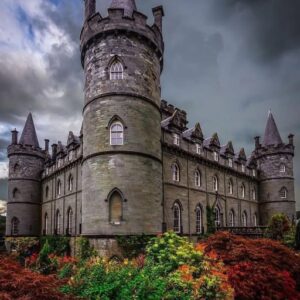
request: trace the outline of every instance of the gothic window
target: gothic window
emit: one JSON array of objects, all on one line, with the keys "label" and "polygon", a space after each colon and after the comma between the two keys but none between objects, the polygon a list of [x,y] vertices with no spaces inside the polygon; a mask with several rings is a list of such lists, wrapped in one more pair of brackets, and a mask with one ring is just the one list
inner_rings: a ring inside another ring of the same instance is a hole
[{"label": "gothic window", "polygon": [[123,78],[123,69],[124,69],[122,64],[119,60],[115,60],[111,65],[110,70],[110,80],[122,80]]},{"label": "gothic window", "polygon": [[56,210],[55,219],[55,234],[59,235],[60,233],[60,220],[61,216],[60,215],[60,211],[58,210]]},{"label": "gothic window", "polygon": [[233,160],[234,159],[230,158],[228,160],[228,166],[232,168],[233,166]]},{"label": "gothic window", "polygon": [[178,134],[173,134],[173,141],[174,145],[175,145],[179,146],[180,144],[180,138]]},{"label": "gothic window", "polygon": [[117,121],[115,122],[113,122],[110,128],[110,144],[113,145],[123,145],[124,141],[124,128],[121,122]]},{"label": "gothic window", "polygon": [[218,180],[217,176],[214,176],[213,179],[213,189],[214,191],[218,191]]},{"label": "gothic window", "polygon": [[231,178],[228,183],[228,190],[230,195],[234,194],[233,193],[233,183]]},{"label": "gothic window", "polygon": [[255,226],[256,228],[257,224],[257,215],[256,212],[253,216],[253,226]]},{"label": "gothic window", "polygon": [[215,151],[213,152],[214,160],[218,162],[219,160],[219,156],[218,152]]},{"label": "gothic window", "polygon": [[245,210],[242,215],[242,225],[243,227],[247,227],[247,214]]},{"label": "gothic window", "polygon": [[180,171],[179,167],[175,162],[172,166],[172,175],[173,181],[179,182],[180,180]]},{"label": "gothic window", "polygon": [[216,227],[220,227],[221,225],[221,211],[219,207],[220,206],[216,206],[214,211],[215,213],[215,225]]},{"label": "gothic window", "polygon": [[280,167],[280,173],[285,173],[286,172],[286,168],[285,164],[281,164]]},{"label": "gothic window", "polygon": [[67,235],[72,235],[73,216],[73,212],[71,208],[69,208],[67,214]]},{"label": "gothic window", "polygon": [[196,170],[195,173],[195,185],[196,187],[200,187],[201,185],[201,174],[199,170]]},{"label": "gothic window", "polygon": [[13,198],[14,201],[18,200],[18,199],[20,195],[20,191],[16,188],[14,189],[12,194]]},{"label": "gothic window", "polygon": [[235,225],[235,214],[233,209],[231,209],[229,213],[229,225],[230,227],[234,227]]},{"label": "gothic window", "polygon": [[47,235],[48,233],[48,215],[49,214],[45,213],[44,220],[44,234]]},{"label": "gothic window", "polygon": [[49,186],[46,186],[45,191],[45,198],[48,199],[49,195]]},{"label": "gothic window", "polygon": [[117,225],[121,224],[121,223],[123,216],[122,198],[121,194],[117,191],[114,191],[110,197],[109,202],[110,207],[109,205],[110,212],[109,216],[110,218],[110,222]]},{"label": "gothic window", "polygon": [[202,209],[200,205],[199,204],[196,208],[196,232],[197,234],[201,234],[203,233],[203,229],[201,228],[203,228],[202,213]]},{"label": "gothic window", "polygon": [[245,198],[245,186],[243,183],[241,186],[241,197],[244,198]]},{"label": "gothic window", "polygon": [[11,234],[14,235],[18,235],[19,231],[19,222],[18,218],[14,217],[13,217],[11,221]]},{"label": "gothic window", "polygon": [[61,182],[59,179],[57,182],[57,196],[60,196],[61,194]]},{"label": "gothic window", "polygon": [[176,202],[173,207],[173,229],[175,233],[181,233],[181,226],[182,228],[181,219],[181,208],[179,204],[179,203]]},{"label": "gothic window", "polygon": [[73,190],[73,177],[70,173],[68,183],[68,190],[71,191]]},{"label": "gothic window", "polygon": [[252,193],[252,200],[256,200],[256,190],[257,189],[253,188]]},{"label": "gothic window", "polygon": [[196,153],[200,155],[202,153],[202,149],[200,144],[196,144]]},{"label": "gothic window", "polygon": [[284,187],[282,187],[279,192],[280,198],[285,199],[287,198],[287,189]]}]

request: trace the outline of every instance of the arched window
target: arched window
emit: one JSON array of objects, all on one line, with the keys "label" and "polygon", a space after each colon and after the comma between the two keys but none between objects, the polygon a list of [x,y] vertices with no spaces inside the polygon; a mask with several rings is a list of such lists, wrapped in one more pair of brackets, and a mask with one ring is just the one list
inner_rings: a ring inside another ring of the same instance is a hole
[{"label": "arched window", "polygon": [[16,163],[13,168],[13,171],[16,172],[20,169],[20,165],[17,163]]},{"label": "arched window", "polygon": [[180,203],[175,203],[173,207],[173,229],[175,233],[181,233],[181,226],[182,228],[181,221],[181,208],[179,204]]},{"label": "arched window", "polygon": [[57,182],[57,196],[60,196],[61,194],[61,182],[59,179]]},{"label": "arched window", "polygon": [[20,195],[20,191],[16,188],[15,187],[12,194],[13,198],[14,201],[18,200]]},{"label": "arched window", "polygon": [[49,195],[49,186],[46,186],[45,191],[45,198],[48,199]]},{"label": "arched window", "polygon": [[233,193],[233,183],[231,178],[228,182],[228,191],[231,196]]},{"label": "arched window", "polygon": [[247,214],[245,210],[242,215],[242,225],[243,227],[247,227]]},{"label": "arched window", "polygon": [[257,215],[256,212],[253,216],[253,226],[255,226],[256,228],[257,224]]},{"label": "arched window", "polygon": [[218,191],[218,180],[217,176],[214,176],[213,179],[213,189],[214,191]]},{"label": "arched window", "polygon": [[221,211],[219,207],[220,206],[216,206],[214,210],[215,214],[215,225],[216,227],[220,227],[221,225]]},{"label": "arched window", "polygon": [[14,235],[18,235],[19,233],[19,222],[18,218],[14,217],[13,217],[11,221],[11,234]]},{"label": "arched window", "polygon": [[44,220],[44,235],[47,235],[48,233],[48,215],[49,214],[45,213]]},{"label": "arched window", "polygon": [[172,175],[173,181],[175,181],[179,182],[180,180],[180,171],[179,167],[175,162],[172,166]]},{"label": "arched window", "polygon": [[233,209],[231,209],[229,213],[229,225],[230,227],[234,227],[235,225],[235,214]]},{"label": "arched window", "polygon": [[287,189],[284,187],[282,187],[279,192],[279,194],[280,198],[285,199],[287,198]]},{"label": "arched window", "polygon": [[110,222],[117,225],[121,224],[121,223],[123,216],[122,197],[118,191],[114,191],[110,197],[109,202],[110,208],[110,212],[109,217],[110,215]]},{"label": "arched window", "polygon": [[111,64],[110,71],[110,80],[119,80],[123,79],[123,67],[122,63],[118,60],[116,60]]},{"label": "arched window", "polygon": [[73,219],[73,212],[71,208],[69,208],[67,214],[67,235],[72,235]]},{"label": "arched window", "polygon": [[256,190],[257,189],[253,188],[252,193],[252,200],[256,200]]},{"label": "arched window", "polygon": [[244,198],[245,198],[245,186],[243,183],[241,186],[241,197]]},{"label": "arched window", "polygon": [[200,205],[199,204],[196,208],[196,233],[198,234],[202,234],[203,232],[203,226],[202,213],[202,209]]},{"label": "arched window", "polygon": [[60,214],[60,211],[58,210],[56,210],[55,219],[55,234],[59,235],[60,233],[60,216],[61,218]]},{"label": "arched window", "polygon": [[201,185],[201,174],[199,170],[196,170],[195,173],[195,186],[200,187]]},{"label": "arched window", "polygon": [[124,128],[121,122],[117,121],[115,122],[113,122],[110,128],[110,144],[113,145],[123,145],[124,141]]},{"label": "arched window", "polygon": [[285,173],[286,172],[286,168],[285,164],[281,163],[283,164],[280,164],[280,173]]},{"label": "arched window", "polygon": [[73,177],[70,173],[68,181],[68,190],[71,191],[73,190]]}]

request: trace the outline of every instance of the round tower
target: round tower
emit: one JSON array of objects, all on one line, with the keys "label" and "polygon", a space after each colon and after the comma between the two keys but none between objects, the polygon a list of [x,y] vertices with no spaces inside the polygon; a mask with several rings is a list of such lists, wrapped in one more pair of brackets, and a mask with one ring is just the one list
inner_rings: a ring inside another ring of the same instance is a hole
[{"label": "round tower", "polygon": [[38,140],[35,129],[31,113],[29,114],[19,142],[18,141],[18,133],[16,130],[12,131],[12,144],[8,147],[9,169],[8,194],[7,213],[6,236],[39,236],[40,232],[41,188],[41,174],[43,169],[45,157],[45,152],[39,146]]},{"label": "round tower", "polygon": [[255,155],[258,165],[260,174],[259,197],[261,225],[267,225],[272,216],[277,213],[283,213],[288,216],[291,221],[295,218],[295,198],[294,185],[293,164],[294,150],[293,135],[289,135],[289,143],[285,144],[281,138],[273,116],[271,112],[269,112],[266,128],[262,145],[260,144],[258,136],[256,139]]},{"label": "round tower", "polygon": [[138,11],[134,0],[113,0],[108,10],[108,16],[103,18],[95,10],[95,0],[85,0],[85,20],[81,35],[81,57],[85,75],[85,100],[83,112],[83,151],[82,174],[82,234],[89,237],[105,237],[118,235],[155,234],[162,231],[162,160],[161,141],[160,76],[163,66],[163,49],[162,26],[163,8],[159,7],[153,9],[155,23],[151,26],[147,25],[147,17]]}]

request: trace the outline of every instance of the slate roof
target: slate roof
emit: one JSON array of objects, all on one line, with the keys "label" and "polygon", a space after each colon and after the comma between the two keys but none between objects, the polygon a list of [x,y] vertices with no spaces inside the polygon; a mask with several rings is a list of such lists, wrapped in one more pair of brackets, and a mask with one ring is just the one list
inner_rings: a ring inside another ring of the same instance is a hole
[{"label": "slate roof", "polygon": [[36,148],[39,148],[39,144],[35,128],[33,120],[32,115],[33,114],[29,113],[20,139],[19,143],[25,145],[30,145]]},{"label": "slate roof", "polygon": [[132,17],[133,11],[136,11],[137,9],[136,5],[135,0],[113,0],[109,8],[116,9],[124,9],[124,15],[130,17]]},{"label": "slate roof", "polygon": [[265,131],[263,142],[263,146],[267,146],[274,145],[282,144],[282,140],[279,133],[278,129],[273,116],[271,112],[269,112],[269,114],[266,126]]}]

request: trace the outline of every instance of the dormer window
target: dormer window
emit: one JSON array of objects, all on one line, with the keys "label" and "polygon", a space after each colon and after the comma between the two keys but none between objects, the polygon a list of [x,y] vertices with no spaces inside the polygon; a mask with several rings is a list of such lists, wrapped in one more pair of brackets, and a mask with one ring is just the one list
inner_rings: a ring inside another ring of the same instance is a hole
[{"label": "dormer window", "polygon": [[219,160],[219,156],[218,152],[214,151],[213,153],[214,161],[218,162]]},{"label": "dormer window", "polygon": [[122,63],[118,60],[115,60],[112,64],[110,68],[110,80],[122,80],[123,78],[123,67]]},{"label": "dormer window", "polygon": [[179,146],[180,144],[180,138],[178,134],[173,134],[173,144]]},{"label": "dormer window", "polygon": [[201,153],[202,155],[202,149],[200,144],[196,144],[196,153],[200,155]]},{"label": "dormer window", "polygon": [[244,174],[245,172],[245,165],[242,164],[241,169]]},{"label": "dormer window", "polygon": [[280,167],[280,173],[285,173],[286,171],[286,166],[283,164],[281,164]]},{"label": "dormer window", "polygon": [[233,160],[234,159],[230,158],[228,160],[228,166],[232,168],[233,166]]}]

